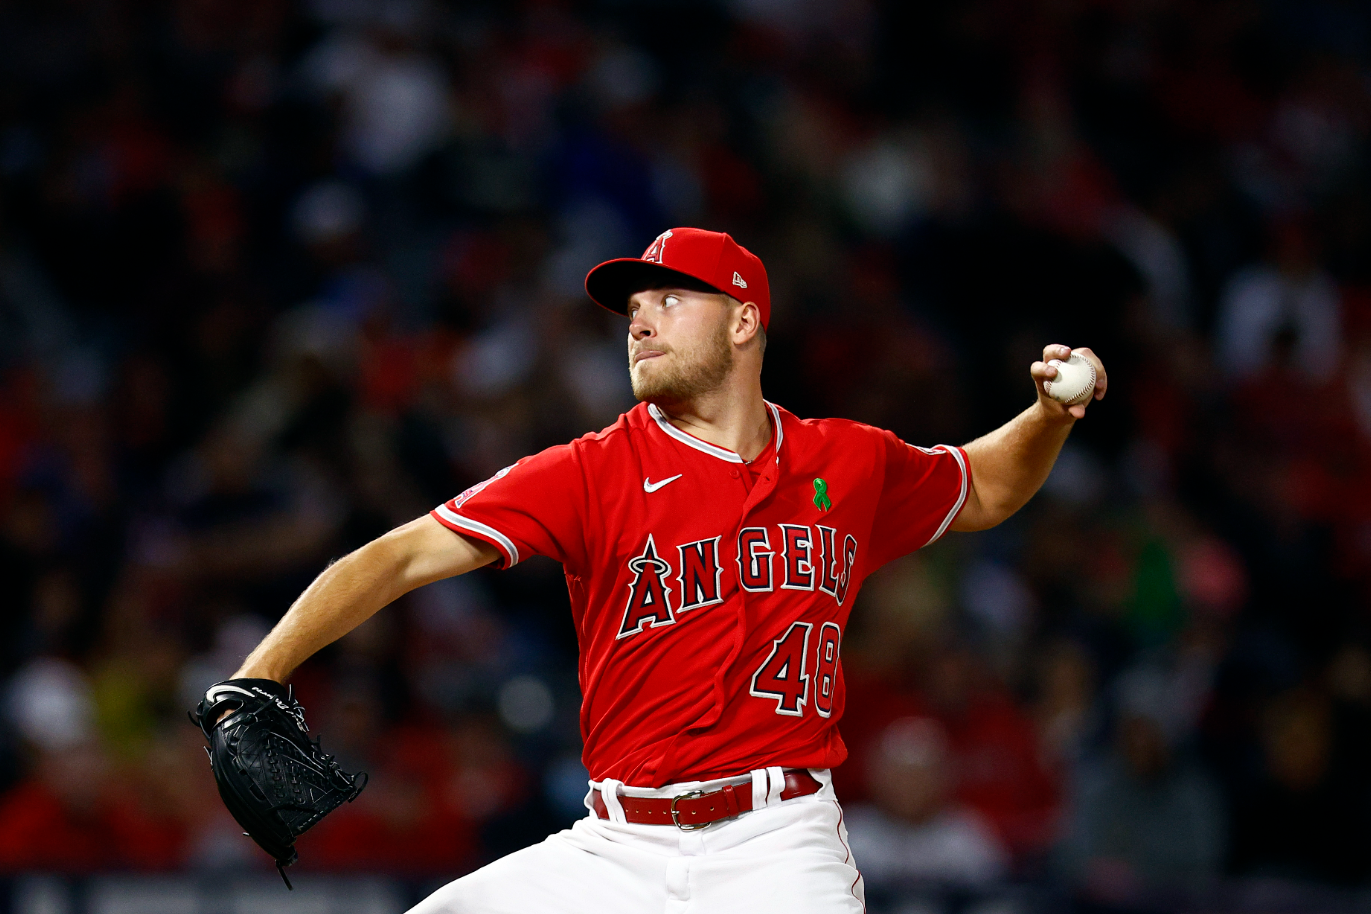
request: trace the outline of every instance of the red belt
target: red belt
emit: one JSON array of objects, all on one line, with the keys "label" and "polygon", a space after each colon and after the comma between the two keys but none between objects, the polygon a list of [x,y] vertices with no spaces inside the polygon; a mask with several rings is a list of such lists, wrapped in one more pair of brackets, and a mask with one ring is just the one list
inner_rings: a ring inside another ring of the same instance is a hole
[{"label": "red belt", "polygon": [[[692,791],[670,798],[619,797],[627,822],[637,824],[675,825],[683,830],[697,829],[752,809],[752,788],[750,784],[730,785],[711,792]],[[789,769],[784,772],[784,786],[780,794],[781,800],[814,794],[823,786],[805,769]],[[610,819],[602,794],[598,790],[593,793],[592,808],[600,819]]]}]

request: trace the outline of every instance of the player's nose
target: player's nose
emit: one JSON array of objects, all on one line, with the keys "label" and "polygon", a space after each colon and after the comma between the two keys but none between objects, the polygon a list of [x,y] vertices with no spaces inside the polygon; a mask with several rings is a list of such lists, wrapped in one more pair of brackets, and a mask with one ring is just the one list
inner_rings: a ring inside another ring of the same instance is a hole
[{"label": "player's nose", "polygon": [[638,340],[649,338],[654,335],[654,329],[644,317],[643,312],[644,309],[639,308],[630,320],[630,325],[629,330],[631,339]]}]

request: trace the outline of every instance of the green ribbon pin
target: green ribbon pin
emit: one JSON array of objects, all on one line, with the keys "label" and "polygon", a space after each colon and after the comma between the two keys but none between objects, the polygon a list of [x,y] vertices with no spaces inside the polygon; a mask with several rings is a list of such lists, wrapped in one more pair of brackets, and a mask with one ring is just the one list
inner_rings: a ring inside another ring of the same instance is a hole
[{"label": "green ribbon pin", "polygon": [[821,478],[814,478],[813,483],[815,494],[813,499],[814,505],[824,511],[828,511],[832,506],[832,502],[828,495],[828,486],[825,480]]}]

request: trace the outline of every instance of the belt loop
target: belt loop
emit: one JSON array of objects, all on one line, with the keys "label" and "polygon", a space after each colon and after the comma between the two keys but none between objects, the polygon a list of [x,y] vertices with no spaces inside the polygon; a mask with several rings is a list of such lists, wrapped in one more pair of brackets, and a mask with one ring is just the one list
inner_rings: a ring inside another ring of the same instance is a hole
[{"label": "belt loop", "polygon": [[757,769],[750,772],[752,779],[752,809],[757,810],[767,805],[768,783],[768,775],[766,769]]},{"label": "belt loop", "polygon": [[606,779],[601,781],[599,788],[610,822],[626,824],[627,820],[618,793],[618,789],[623,782],[613,779]]},{"label": "belt loop", "polygon": [[769,782],[769,788],[767,792],[765,804],[768,806],[780,804],[781,796],[785,786],[785,778],[783,769],[778,766],[766,768]]},{"label": "belt loop", "polygon": [[738,815],[740,811],[739,803],[734,786],[730,785],[725,785],[720,792],[723,798],[728,817],[732,817]]}]

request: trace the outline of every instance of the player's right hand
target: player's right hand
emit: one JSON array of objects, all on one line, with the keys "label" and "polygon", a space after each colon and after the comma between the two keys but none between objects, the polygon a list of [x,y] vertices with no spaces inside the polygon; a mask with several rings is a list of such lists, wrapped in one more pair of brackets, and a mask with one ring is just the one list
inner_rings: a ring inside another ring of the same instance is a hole
[{"label": "player's right hand", "polygon": [[1107,374],[1101,360],[1087,347],[1072,348],[1061,344],[1050,344],[1044,348],[1042,361],[1034,361],[1029,370],[1036,386],[1039,405],[1053,416],[1074,421],[1084,417],[1089,401],[1069,407],[1051,397],[1044,388],[1044,383],[1057,377],[1057,369],[1047,363],[1051,360],[1066,360],[1074,353],[1089,361],[1095,369],[1096,374],[1095,389],[1091,400],[1101,400],[1107,391]]}]

